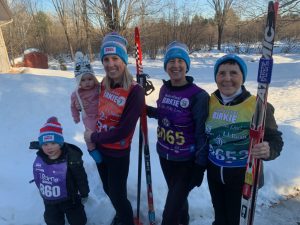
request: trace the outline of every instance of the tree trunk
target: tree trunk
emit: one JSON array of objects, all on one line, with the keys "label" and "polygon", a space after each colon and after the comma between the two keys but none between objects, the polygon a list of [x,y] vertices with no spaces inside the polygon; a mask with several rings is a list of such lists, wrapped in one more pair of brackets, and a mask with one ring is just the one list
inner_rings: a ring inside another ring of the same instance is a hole
[{"label": "tree trunk", "polygon": [[71,42],[71,40],[67,31],[66,27],[64,25],[64,30],[67,41],[69,48],[69,50],[71,55],[72,61],[74,58],[74,53],[73,48]]},{"label": "tree trunk", "polygon": [[218,33],[217,48],[219,50],[221,50],[222,38],[223,30],[223,26],[222,25],[218,25]]},{"label": "tree trunk", "polygon": [[86,0],[82,0],[82,18],[84,26],[85,33],[86,37],[87,51],[88,51],[90,60],[93,61],[93,54],[91,46],[90,35],[90,29],[89,22],[87,14],[87,5]]}]

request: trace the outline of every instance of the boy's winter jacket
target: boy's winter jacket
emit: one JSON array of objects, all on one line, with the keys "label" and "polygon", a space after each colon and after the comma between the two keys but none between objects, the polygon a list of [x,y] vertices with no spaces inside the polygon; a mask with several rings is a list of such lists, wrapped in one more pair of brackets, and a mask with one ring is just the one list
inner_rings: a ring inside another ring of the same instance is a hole
[{"label": "boy's winter jacket", "polygon": [[[61,147],[62,155],[57,159],[53,160],[48,158],[48,157],[39,146],[37,142],[30,142],[30,149],[39,149],[37,153],[37,157],[39,157],[48,165],[52,164],[56,164],[64,162],[67,162],[67,170],[66,179],[67,195],[68,195],[67,199],[62,200],[75,200],[80,197],[83,198],[88,197],[89,191],[89,187],[87,177],[87,175],[83,166],[82,151],[76,146],[72,144],[66,143]],[[45,204],[53,204],[63,201],[61,200],[56,200],[52,201],[44,199]]]}]

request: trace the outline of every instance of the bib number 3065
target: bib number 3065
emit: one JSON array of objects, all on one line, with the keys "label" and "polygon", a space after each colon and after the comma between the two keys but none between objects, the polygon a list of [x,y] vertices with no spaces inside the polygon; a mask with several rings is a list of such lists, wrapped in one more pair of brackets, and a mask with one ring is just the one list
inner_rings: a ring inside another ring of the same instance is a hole
[{"label": "bib number 3065", "polygon": [[48,197],[59,197],[61,193],[60,188],[59,186],[52,186],[48,185],[40,184],[40,188],[39,188],[42,195]]},{"label": "bib number 3065", "polygon": [[183,132],[177,132],[179,131],[174,132],[173,130],[166,130],[162,127],[158,127],[157,130],[157,134],[158,138],[162,138],[162,139],[170,144],[183,145],[185,142],[184,135],[183,137]]}]

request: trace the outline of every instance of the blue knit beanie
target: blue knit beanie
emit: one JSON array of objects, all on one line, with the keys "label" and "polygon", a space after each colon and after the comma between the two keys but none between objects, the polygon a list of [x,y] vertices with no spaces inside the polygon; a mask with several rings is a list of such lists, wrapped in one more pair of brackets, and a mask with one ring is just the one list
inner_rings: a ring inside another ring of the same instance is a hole
[{"label": "blue knit beanie", "polygon": [[167,63],[172,59],[177,58],[184,60],[186,64],[187,70],[186,68],[186,72],[188,72],[190,67],[190,63],[189,52],[188,47],[183,43],[181,43],[177,41],[174,41],[167,46],[165,55],[164,60],[164,68],[166,72]]},{"label": "blue knit beanie", "polygon": [[234,54],[227,54],[218,59],[215,64],[214,68],[214,72],[215,82],[216,80],[216,76],[220,65],[226,63],[227,61],[231,61],[231,60],[236,62],[239,66],[243,75],[243,83],[244,83],[247,77],[247,68],[246,64],[244,60],[238,56]]},{"label": "blue knit beanie", "polygon": [[127,66],[128,61],[127,48],[128,43],[126,39],[117,33],[116,32],[112,32],[112,33],[107,34],[103,39],[100,51],[100,56],[102,63],[103,61],[104,56],[109,55],[118,55]]}]

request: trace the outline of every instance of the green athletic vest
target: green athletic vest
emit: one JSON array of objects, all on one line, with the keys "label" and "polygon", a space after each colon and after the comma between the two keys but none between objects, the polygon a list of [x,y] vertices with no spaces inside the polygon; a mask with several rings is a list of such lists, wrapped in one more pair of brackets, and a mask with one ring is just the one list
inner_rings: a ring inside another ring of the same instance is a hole
[{"label": "green athletic vest", "polygon": [[231,167],[245,167],[247,162],[249,143],[249,133],[250,125],[255,108],[256,96],[251,96],[240,104],[229,106],[221,105],[215,95],[212,95],[210,99],[209,112],[209,116],[206,122],[206,132],[209,137],[209,160],[218,166]]}]

